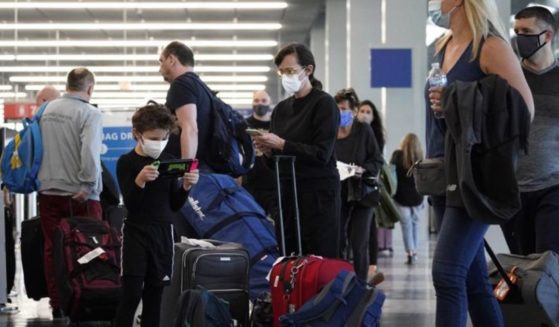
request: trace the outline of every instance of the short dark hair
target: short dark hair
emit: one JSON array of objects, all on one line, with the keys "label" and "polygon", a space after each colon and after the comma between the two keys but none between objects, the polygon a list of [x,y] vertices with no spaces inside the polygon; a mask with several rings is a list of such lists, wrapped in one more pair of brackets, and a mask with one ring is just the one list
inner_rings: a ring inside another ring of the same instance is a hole
[{"label": "short dark hair", "polygon": [[77,91],[79,92],[86,91],[90,86],[95,84],[95,78],[93,73],[84,67],[80,67],[74,69],[70,71],[67,77],[66,89],[69,91]]},{"label": "short dark hair", "polygon": [[275,66],[279,66],[285,57],[288,55],[294,54],[297,59],[299,65],[305,67],[311,65],[313,66],[313,73],[308,76],[313,88],[320,90],[322,90],[322,83],[314,77],[314,73],[316,70],[316,65],[314,57],[311,51],[305,45],[297,43],[292,43],[282,48],[277,54],[274,59]]},{"label": "short dark hair", "polygon": [[158,129],[166,130],[170,131],[174,129],[176,123],[176,119],[164,105],[151,101],[148,104],[138,109],[134,114],[132,118],[132,126],[137,132],[142,133],[146,131]]},{"label": "short dark hair", "polygon": [[338,104],[343,101],[346,100],[348,101],[350,105],[352,110],[356,109],[358,107],[359,103],[359,99],[354,89],[352,88],[348,88],[338,91],[334,97],[336,103]]},{"label": "short dark hair", "polygon": [[189,66],[194,67],[195,62],[194,57],[193,51],[187,46],[183,43],[178,41],[173,41],[164,48],[163,53],[164,57],[168,57],[170,55],[174,55],[179,61],[183,66]]},{"label": "short dark hair", "polygon": [[515,19],[523,19],[536,18],[537,21],[545,24],[552,28],[555,33],[556,29],[556,21],[553,15],[547,8],[540,6],[533,6],[522,9],[515,15]]}]

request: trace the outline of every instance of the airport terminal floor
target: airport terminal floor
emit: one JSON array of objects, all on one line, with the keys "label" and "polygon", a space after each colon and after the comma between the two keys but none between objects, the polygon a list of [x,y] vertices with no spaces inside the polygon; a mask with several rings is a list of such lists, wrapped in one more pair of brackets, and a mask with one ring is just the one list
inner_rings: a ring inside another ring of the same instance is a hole
[{"label": "airport terminal floor", "polygon": [[[417,264],[410,266],[405,264],[406,258],[399,224],[393,231],[394,256],[390,257],[379,254],[379,269],[385,276],[385,281],[378,286],[386,293],[386,301],[383,307],[382,327],[430,327],[435,325],[435,313],[436,299],[431,277],[431,262],[436,242],[436,235],[428,235],[427,218],[424,214],[420,221],[420,240]],[[47,299],[36,302],[27,298],[24,294],[23,282],[21,276],[21,267],[16,277],[17,294],[12,297],[13,304],[19,308],[19,313],[0,315],[0,327],[29,327],[66,326],[65,321],[53,321]],[[487,235],[487,239],[498,252],[506,251],[506,246],[499,229],[491,227]],[[90,324],[89,326],[109,326],[100,324]]]}]

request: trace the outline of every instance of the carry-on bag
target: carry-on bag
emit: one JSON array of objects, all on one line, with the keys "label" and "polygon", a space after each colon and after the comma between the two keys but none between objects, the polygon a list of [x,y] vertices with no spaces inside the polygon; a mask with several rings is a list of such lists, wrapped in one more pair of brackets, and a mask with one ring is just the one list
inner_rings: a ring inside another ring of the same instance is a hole
[{"label": "carry-on bag", "polygon": [[174,326],[177,327],[193,326],[206,327],[229,327],[233,326],[233,320],[229,308],[229,303],[203,288],[184,290],[179,299],[179,311]]},{"label": "carry-on bag", "polygon": [[56,280],[62,309],[68,315],[72,321],[108,321],[113,319],[119,303],[121,290],[120,267],[121,242],[115,230],[110,227],[106,222],[92,217],[72,217],[62,219],[54,234],[54,261]]},{"label": "carry-on bag", "polygon": [[346,326],[357,327],[374,327],[379,326],[382,308],[386,296],[379,290],[373,287],[368,286],[365,282],[356,277],[355,273],[343,270],[327,285],[316,295],[307,301],[300,309],[293,313],[286,314],[280,317],[281,326],[286,327],[299,327],[297,326],[314,327]]},{"label": "carry-on bag", "polygon": [[246,250],[239,244],[222,242],[211,240],[205,240],[207,247],[196,240],[191,243],[174,243],[174,259],[173,274],[170,286],[164,288],[162,299],[160,326],[174,326],[179,309],[177,300],[184,291],[202,287],[230,304],[231,315],[237,322],[239,326],[248,326],[249,299],[248,290],[248,279],[250,259]]},{"label": "carry-on bag", "polygon": [[295,311],[337,276],[339,272],[343,270],[354,272],[354,268],[351,264],[343,260],[331,259],[310,255],[302,257],[302,246],[300,222],[297,197],[297,189],[295,175],[294,156],[275,156],[276,179],[277,185],[279,212],[279,220],[282,254],[286,256],[285,235],[279,164],[281,160],[288,160],[291,166],[291,177],[293,184],[293,193],[295,212],[295,222],[298,251],[298,255],[285,257],[273,266],[270,276],[271,295],[273,310],[273,323],[275,327],[279,326],[279,317],[287,313],[291,313]]},{"label": "carry-on bag", "polygon": [[536,253],[525,256],[509,254],[495,254],[487,242],[485,242],[485,247],[492,260],[488,267],[491,284],[495,287],[495,295],[499,301],[504,318],[506,327],[542,326],[549,327],[559,327],[559,255],[551,250],[543,253]]},{"label": "carry-on bag", "polygon": [[26,293],[28,297],[37,301],[44,297],[48,297],[48,293],[45,276],[44,265],[44,241],[40,218],[34,217],[30,219],[22,221],[21,228],[21,256]]}]

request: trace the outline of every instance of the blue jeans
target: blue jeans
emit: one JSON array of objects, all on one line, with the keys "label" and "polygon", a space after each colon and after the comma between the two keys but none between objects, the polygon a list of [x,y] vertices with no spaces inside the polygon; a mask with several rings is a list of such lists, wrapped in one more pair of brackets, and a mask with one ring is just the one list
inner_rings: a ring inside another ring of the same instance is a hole
[{"label": "blue jeans", "polygon": [[443,327],[466,327],[468,311],[474,326],[504,326],[502,314],[489,282],[486,262],[483,245],[483,238],[489,226],[469,217],[466,211],[462,208],[447,207],[444,216],[434,256],[432,274],[437,297],[436,326]]},{"label": "blue jeans", "polygon": [[408,206],[404,206],[397,204],[399,210],[401,215],[401,219],[400,220],[405,249],[408,254],[412,254],[416,253],[417,248],[417,244],[418,234],[417,230],[419,218],[419,212],[422,206],[418,206],[412,207]]}]

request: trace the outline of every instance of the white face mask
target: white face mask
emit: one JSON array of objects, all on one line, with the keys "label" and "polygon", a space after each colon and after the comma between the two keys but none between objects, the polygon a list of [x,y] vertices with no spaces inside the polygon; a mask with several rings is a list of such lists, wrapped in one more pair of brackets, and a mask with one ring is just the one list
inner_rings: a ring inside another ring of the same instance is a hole
[{"label": "white face mask", "polygon": [[359,114],[358,112],[357,118],[360,122],[368,124],[372,124],[371,123],[373,120],[373,116],[372,114],[364,113],[360,112]]},{"label": "white face mask", "polygon": [[284,89],[288,94],[292,94],[299,91],[301,89],[302,83],[302,82],[299,78],[300,73],[298,74],[282,75],[281,81]]},{"label": "white face mask", "polygon": [[155,140],[141,139],[144,140],[140,143],[143,151],[146,155],[154,159],[158,159],[161,154],[165,148],[168,142],[168,139],[164,140]]}]

